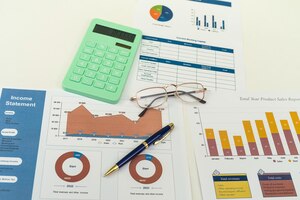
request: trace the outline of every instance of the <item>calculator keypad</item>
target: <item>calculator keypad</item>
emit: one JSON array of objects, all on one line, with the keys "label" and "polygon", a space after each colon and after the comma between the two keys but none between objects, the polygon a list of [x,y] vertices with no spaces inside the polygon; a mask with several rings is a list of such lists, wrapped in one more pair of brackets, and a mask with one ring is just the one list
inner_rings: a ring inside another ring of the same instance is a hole
[{"label": "calculator keypad", "polygon": [[130,55],[130,52],[113,46],[109,46],[105,44],[98,44],[92,41],[88,41],[80,54],[79,58],[69,79],[74,82],[93,87],[101,90],[105,90],[112,93],[116,92],[121,81],[126,64]]}]

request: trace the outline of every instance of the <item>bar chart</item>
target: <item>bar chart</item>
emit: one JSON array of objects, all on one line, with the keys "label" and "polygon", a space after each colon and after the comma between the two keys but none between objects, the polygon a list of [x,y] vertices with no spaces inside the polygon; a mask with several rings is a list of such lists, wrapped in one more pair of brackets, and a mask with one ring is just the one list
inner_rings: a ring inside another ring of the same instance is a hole
[{"label": "bar chart", "polygon": [[[203,15],[203,17],[197,16],[195,22],[195,24],[199,30],[201,27],[210,28],[225,30],[225,20],[221,20],[221,23],[219,23],[223,25],[219,26],[218,25],[214,15],[211,16]],[[210,20],[209,18],[210,16]]]},{"label": "bar chart", "polygon": [[225,31],[227,27],[226,24],[226,20],[222,18],[218,17],[218,15],[217,14],[203,13],[198,12],[193,9],[192,8],[191,14],[192,22],[194,26],[195,26],[197,30],[218,31]]},{"label": "bar chart", "polygon": [[194,152],[196,159],[201,186],[202,191],[207,191],[207,199],[240,199],[244,198],[253,199],[299,199],[299,192],[296,187],[300,180],[299,172],[300,154],[300,95],[282,95],[266,94],[265,92],[252,94],[247,93],[237,94],[230,93],[207,94],[206,99],[207,105],[200,105],[186,106],[185,109],[189,111],[189,117],[185,122],[190,124],[191,139],[194,145]]},{"label": "bar chart", "polygon": [[224,157],[233,156],[285,156],[289,155],[294,156],[299,155],[300,133],[300,124],[299,113],[295,111],[287,111],[285,117],[287,118],[281,118],[282,112],[278,117],[276,112],[267,112],[261,113],[261,119],[242,119],[239,121],[242,131],[238,133],[234,131],[228,130],[224,126],[224,129],[220,127],[216,128],[212,127],[203,127],[203,135],[207,149],[208,156],[226,156]]}]

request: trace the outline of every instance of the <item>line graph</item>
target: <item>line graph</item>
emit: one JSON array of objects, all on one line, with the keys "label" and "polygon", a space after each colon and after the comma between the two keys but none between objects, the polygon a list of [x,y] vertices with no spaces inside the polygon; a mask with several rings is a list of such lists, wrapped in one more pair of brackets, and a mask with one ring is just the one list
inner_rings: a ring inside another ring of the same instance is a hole
[{"label": "line graph", "polygon": [[137,138],[144,139],[149,137],[156,131],[162,128],[162,124],[161,111],[152,109],[148,112],[141,118],[136,121],[128,118],[123,114],[109,115],[94,117],[90,111],[86,109],[83,105],[81,105],[72,111],[67,113],[67,120],[66,135],[69,136],[102,137],[125,138]]},{"label": "line graph", "polygon": [[[112,105],[92,100],[80,101],[73,97],[54,97],[52,100],[50,116],[49,117],[49,124],[47,142],[49,145],[54,144],[79,146],[110,147],[118,147],[131,148],[138,144],[143,140],[162,128],[163,125],[169,123],[169,113],[167,107],[167,105],[158,109],[150,109],[141,119],[137,115],[141,112],[141,108],[129,101],[121,102],[117,105]],[[158,148],[166,149],[170,149],[170,138]]]}]

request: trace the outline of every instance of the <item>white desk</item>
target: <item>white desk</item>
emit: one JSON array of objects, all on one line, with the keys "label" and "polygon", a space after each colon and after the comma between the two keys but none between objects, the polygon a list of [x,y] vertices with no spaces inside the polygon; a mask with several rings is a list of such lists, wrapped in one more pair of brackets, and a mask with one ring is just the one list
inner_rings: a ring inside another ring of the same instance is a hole
[{"label": "white desk", "polygon": [[[24,1],[11,0],[0,0],[0,64],[1,68],[0,87],[21,87],[42,89],[61,88],[61,82],[71,61],[92,18],[100,18],[128,25],[132,24],[134,6],[137,0],[118,1],[114,0],[31,0]],[[284,2],[280,0],[267,1],[257,0],[243,0],[241,10],[244,52],[244,63],[246,70],[246,88],[250,90],[287,90],[291,91],[300,90],[299,76],[300,72],[300,58],[299,54],[300,40],[299,12],[300,0],[290,0]],[[192,165],[191,172],[193,195],[193,199],[201,200],[199,184],[196,173],[196,167]]]}]

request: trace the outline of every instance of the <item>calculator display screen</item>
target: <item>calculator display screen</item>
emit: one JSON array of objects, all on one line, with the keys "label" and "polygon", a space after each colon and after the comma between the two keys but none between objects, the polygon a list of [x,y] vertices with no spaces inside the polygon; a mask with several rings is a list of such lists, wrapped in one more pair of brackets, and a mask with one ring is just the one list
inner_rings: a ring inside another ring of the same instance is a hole
[{"label": "calculator display screen", "polygon": [[108,27],[97,24],[96,25],[93,30],[93,32],[109,36],[124,40],[128,41],[129,42],[133,42],[135,38],[136,35],[134,34],[123,31]]}]

